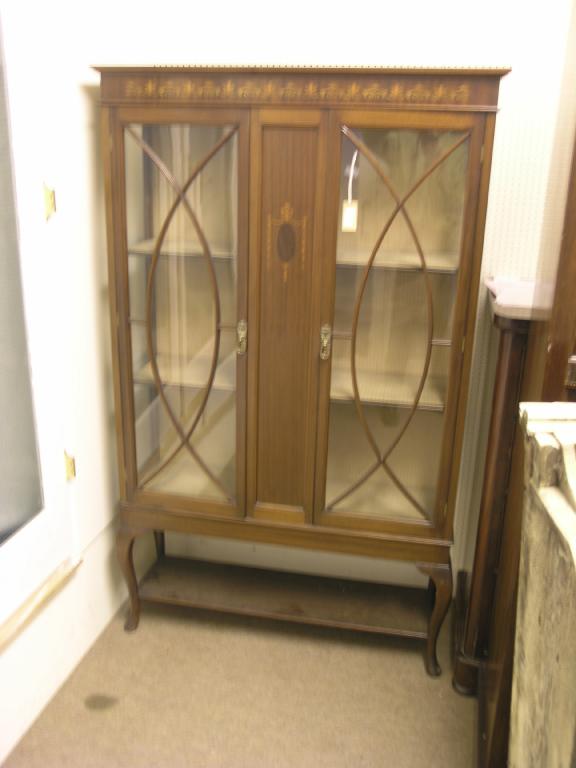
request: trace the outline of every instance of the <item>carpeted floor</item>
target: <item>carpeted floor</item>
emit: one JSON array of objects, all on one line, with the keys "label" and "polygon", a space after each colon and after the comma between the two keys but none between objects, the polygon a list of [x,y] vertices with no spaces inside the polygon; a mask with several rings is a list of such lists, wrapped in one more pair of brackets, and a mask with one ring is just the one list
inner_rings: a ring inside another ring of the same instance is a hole
[{"label": "carpeted floor", "polygon": [[129,635],[122,630],[122,616],[116,617],[5,763],[5,768],[51,768],[62,765],[76,768],[183,767],[296,768],[363,768],[470,768],[474,765],[476,700],[464,698],[452,691],[448,652],[449,620],[443,626],[439,657],[445,673],[438,679],[429,678],[424,671],[420,643],[392,640],[346,632],[303,627],[162,607],[145,607],[138,631]]}]

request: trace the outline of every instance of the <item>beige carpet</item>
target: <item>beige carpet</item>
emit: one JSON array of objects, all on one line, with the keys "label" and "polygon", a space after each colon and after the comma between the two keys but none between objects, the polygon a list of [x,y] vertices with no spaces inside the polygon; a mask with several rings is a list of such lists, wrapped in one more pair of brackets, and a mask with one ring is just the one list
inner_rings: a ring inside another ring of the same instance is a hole
[{"label": "beige carpet", "polygon": [[449,621],[443,627],[440,658],[445,673],[437,680],[425,674],[419,642],[404,642],[339,631],[310,628],[169,608],[145,607],[139,629],[130,635],[123,632],[121,617],[116,617],[5,763],[6,768],[169,766],[173,768],[215,766],[258,768],[306,767],[470,768],[474,765],[476,701],[458,696],[451,688],[448,653]]}]

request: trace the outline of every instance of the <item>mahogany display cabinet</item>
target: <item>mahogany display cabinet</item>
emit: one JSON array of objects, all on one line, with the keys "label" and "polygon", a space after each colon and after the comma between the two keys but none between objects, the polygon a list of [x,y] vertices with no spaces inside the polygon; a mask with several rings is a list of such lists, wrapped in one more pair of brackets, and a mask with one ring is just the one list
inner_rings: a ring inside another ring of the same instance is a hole
[{"label": "mahogany display cabinet", "polygon": [[[222,610],[423,638],[428,673],[439,674],[435,643],[452,595],[450,551],[472,345],[499,80],[505,70],[423,70],[312,68],[100,68],[107,210],[110,294],[120,485],[119,560],[131,594],[127,628],[137,627],[141,599],[206,606]],[[430,590],[396,589],[233,567],[222,569],[165,556],[164,532],[170,531],[411,562],[429,578]],[[155,534],[159,562],[138,585],[132,559],[133,540],[148,531]]]}]

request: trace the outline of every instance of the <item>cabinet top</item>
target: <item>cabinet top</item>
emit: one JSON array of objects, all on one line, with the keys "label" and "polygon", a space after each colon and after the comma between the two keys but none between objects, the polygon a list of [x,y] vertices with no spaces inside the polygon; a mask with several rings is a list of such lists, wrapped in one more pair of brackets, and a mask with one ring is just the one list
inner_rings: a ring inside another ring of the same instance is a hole
[{"label": "cabinet top", "polygon": [[240,106],[265,105],[353,106],[402,107],[424,109],[449,109],[463,111],[496,111],[499,79],[509,71],[505,68],[481,69],[449,68],[311,67],[223,66],[154,66],[138,67],[123,66],[119,67],[95,67],[101,74],[101,99],[105,105],[139,104],[223,104]]},{"label": "cabinet top", "polygon": [[99,66],[96,65],[92,68],[101,73],[114,74],[144,73],[152,75],[157,75],[165,73],[226,73],[230,74],[257,73],[275,73],[294,74],[307,73],[320,74],[324,73],[335,74],[409,74],[452,75],[481,76],[490,75],[500,77],[510,72],[510,67],[458,67],[382,66],[302,65],[295,66],[289,65],[141,65]]}]

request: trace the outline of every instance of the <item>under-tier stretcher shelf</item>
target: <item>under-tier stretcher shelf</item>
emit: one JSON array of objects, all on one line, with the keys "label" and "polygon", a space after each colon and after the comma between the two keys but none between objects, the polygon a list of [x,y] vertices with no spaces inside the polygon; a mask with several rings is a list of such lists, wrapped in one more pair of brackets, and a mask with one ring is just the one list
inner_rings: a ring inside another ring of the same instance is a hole
[{"label": "under-tier stretcher shelf", "polygon": [[166,557],[160,559],[147,574],[140,585],[140,596],[143,601],[181,605],[219,612],[269,618],[277,620],[359,630],[374,633],[426,639],[427,633],[428,598],[424,590],[266,570],[194,561],[182,558]]}]

